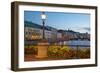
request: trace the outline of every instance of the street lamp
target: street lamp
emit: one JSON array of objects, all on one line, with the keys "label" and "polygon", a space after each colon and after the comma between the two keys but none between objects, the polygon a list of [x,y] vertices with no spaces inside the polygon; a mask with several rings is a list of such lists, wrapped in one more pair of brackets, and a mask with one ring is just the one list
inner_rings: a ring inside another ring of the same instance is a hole
[{"label": "street lamp", "polygon": [[[38,51],[36,57],[37,58],[44,58],[48,57],[47,51],[48,53],[48,47],[49,43],[46,41],[45,36],[45,23],[46,17],[45,12],[41,12],[41,18],[43,26],[43,39],[40,39],[42,40],[38,42],[37,47]],[[47,46],[46,47],[46,45],[47,45]]]},{"label": "street lamp", "polygon": [[43,27],[43,39],[45,39],[45,24],[46,16],[44,11],[43,13],[42,11],[41,16]]}]

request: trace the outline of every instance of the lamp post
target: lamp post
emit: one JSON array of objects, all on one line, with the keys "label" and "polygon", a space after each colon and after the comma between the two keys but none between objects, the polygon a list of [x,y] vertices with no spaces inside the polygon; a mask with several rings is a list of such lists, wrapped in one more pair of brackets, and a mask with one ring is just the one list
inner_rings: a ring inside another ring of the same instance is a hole
[{"label": "lamp post", "polygon": [[45,24],[46,16],[44,11],[43,13],[42,11],[41,16],[43,27],[43,39],[45,39]]},{"label": "lamp post", "polygon": [[43,13],[42,11],[41,16],[43,27],[43,36],[42,40],[38,42],[38,46],[37,49],[38,47],[38,52],[36,58],[44,58],[48,57],[47,53],[48,49],[47,51],[48,47],[49,44],[45,38],[45,24],[46,16],[44,11]]}]

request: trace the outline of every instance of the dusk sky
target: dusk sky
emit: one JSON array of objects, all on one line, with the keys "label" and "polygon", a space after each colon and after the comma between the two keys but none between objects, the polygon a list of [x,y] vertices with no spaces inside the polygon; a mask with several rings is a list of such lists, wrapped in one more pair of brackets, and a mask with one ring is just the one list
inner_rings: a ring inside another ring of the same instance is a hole
[{"label": "dusk sky", "polygon": [[[59,29],[68,30],[68,29],[79,32],[84,33],[88,32],[89,34],[90,32],[90,15],[89,14],[85,14],[73,13],[68,13],[54,12],[45,12],[47,19],[46,17],[46,22],[45,26],[49,26]],[[27,21],[33,22],[38,24],[41,25],[42,25],[41,14],[41,12],[37,11],[24,11],[24,20]]]}]

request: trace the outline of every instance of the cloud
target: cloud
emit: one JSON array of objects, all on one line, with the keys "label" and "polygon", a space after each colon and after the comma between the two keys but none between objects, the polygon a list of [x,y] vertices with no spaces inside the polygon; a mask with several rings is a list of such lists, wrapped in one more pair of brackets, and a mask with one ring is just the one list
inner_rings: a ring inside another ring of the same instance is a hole
[{"label": "cloud", "polygon": [[88,27],[83,27],[83,30],[90,31],[90,28]]},{"label": "cloud", "polygon": [[86,32],[90,33],[90,28],[88,27],[77,27],[73,29],[76,31],[82,33],[86,33]]}]

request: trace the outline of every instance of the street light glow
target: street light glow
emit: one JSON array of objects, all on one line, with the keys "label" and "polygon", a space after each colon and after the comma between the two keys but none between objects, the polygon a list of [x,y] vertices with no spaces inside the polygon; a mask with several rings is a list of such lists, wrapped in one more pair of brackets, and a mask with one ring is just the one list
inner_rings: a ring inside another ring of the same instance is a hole
[{"label": "street light glow", "polygon": [[44,12],[43,13],[42,11],[41,18],[45,20],[46,18],[46,16]]}]

